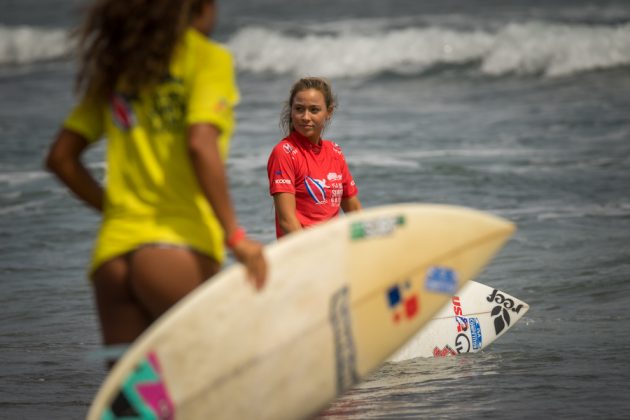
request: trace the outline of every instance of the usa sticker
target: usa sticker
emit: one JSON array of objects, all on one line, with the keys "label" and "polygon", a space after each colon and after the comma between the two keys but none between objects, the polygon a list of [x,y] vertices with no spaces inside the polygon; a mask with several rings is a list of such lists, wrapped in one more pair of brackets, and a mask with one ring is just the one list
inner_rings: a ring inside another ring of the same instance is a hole
[{"label": "usa sticker", "polygon": [[392,314],[392,319],[395,324],[397,324],[404,320],[410,320],[416,317],[420,312],[420,302],[418,293],[412,289],[410,282],[407,281],[402,284],[397,284],[389,288],[386,293],[387,302]]},{"label": "usa sticker", "polygon": [[456,293],[458,281],[455,271],[447,267],[443,267],[435,266],[437,267],[432,267],[428,270],[425,285],[426,290],[434,292],[453,295]]}]

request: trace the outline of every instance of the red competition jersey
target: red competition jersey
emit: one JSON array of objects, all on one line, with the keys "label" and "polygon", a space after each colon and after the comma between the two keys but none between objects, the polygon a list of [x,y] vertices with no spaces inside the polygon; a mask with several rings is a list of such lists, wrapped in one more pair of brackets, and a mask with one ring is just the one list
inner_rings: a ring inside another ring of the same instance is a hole
[{"label": "red competition jersey", "polygon": [[[274,147],[269,158],[267,168],[271,195],[278,193],[290,193],[295,195],[297,218],[303,227],[314,225],[333,218],[338,214],[342,199],[353,197],[357,194],[358,190],[346,163],[342,150],[336,143],[324,139],[316,147],[305,137],[294,130]],[[284,235],[276,217],[276,232],[278,238]]]}]

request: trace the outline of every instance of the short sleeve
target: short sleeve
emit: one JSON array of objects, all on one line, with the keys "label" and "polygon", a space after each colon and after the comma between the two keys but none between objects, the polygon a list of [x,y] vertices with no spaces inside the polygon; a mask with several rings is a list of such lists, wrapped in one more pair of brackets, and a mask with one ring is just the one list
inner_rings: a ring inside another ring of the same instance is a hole
[{"label": "short sleeve", "polygon": [[342,198],[350,198],[358,194],[358,189],[351,173],[348,166],[344,155],[339,145],[335,143],[333,147],[337,153],[341,164],[341,169],[343,177],[343,193]]},{"label": "short sleeve", "polygon": [[104,130],[104,124],[103,119],[104,111],[102,101],[91,99],[86,97],[72,110],[64,122],[63,127],[82,136],[90,143],[96,142],[102,137]]},{"label": "short sleeve", "polygon": [[229,51],[217,45],[207,45],[207,48],[199,49],[196,59],[197,63],[192,81],[188,107],[187,123],[191,125],[197,123],[211,123],[222,131],[231,130],[233,125],[233,109],[239,101],[239,92],[236,84],[233,60]]},{"label": "short sleeve", "polygon": [[292,158],[294,149],[288,142],[282,142],[275,146],[268,160],[267,170],[268,174],[270,193],[272,195],[284,192],[295,194],[295,163]]}]

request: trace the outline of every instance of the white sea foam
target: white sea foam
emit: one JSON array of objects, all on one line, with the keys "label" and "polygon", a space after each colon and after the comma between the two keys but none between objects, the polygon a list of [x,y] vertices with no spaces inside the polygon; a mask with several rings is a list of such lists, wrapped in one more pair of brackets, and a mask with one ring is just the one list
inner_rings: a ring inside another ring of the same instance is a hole
[{"label": "white sea foam", "polygon": [[355,155],[347,157],[351,162],[352,165],[361,166],[386,168],[411,169],[419,168],[421,164],[417,161],[393,156],[376,155],[372,154],[373,155]]},{"label": "white sea foam", "polygon": [[572,25],[532,22],[507,24],[494,31],[484,30],[457,30],[445,27],[411,27],[386,30],[378,26],[371,32],[350,30],[340,22],[338,32],[297,34],[261,27],[245,27],[231,37],[228,44],[235,54],[239,69],[256,73],[322,74],[331,77],[362,77],[387,72],[402,74],[420,74],[430,68],[442,65],[475,65],[485,74],[493,76],[511,74],[526,75],[563,76],[591,70],[630,65],[630,24],[614,26]]},{"label": "white sea foam", "polygon": [[560,76],[588,70],[601,69],[630,64],[630,25],[615,27],[599,27],[568,25],[553,25],[537,23],[508,25],[497,34],[492,48],[483,58],[482,69],[486,74],[499,75],[509,73],[519,73],[524,74],[541,73],[547,76]]},{"label": "white sea foam", "polygon": [[537,220],[568,219],[590,217],[604,218],[625,217],[630,216],[630,203],[622,203],[595,204],[583,206],[557,205],[559,206],[537,206],[507,209],[493,209],[488,211],[505,217],[512,218],[522,216],[535,216]]},{"label": "white sea foam", "polygon": [[0,207],[0,216],[5,216],[11,214],[19,214],[23,213],[27,211],[39,210],[45,207],[44,204],[51,200],[49,199],[38,199],[17,204],[9,206]]},{"label": "white sea foam", "polygon": [[[512,74],[525,75],[563,76],[591,70],[630,65],[630,24],[608,25],[554,24],[536,21],[521,23],[509,23],[492,30],[487,28],[471,29],[454,28],[447,25],[425,26],[413,21],[373,19],[332,22],[297,32],[289,27],[246,26],[240,29],[229,38],[228,45],[235,54],[239,69],[256,73],[295,74],[321,74],[330,77],[363,77],[389,72],[404,75],[422,74],[425,70],[441,66],[476,65],[482,73],[493,76]],[[66,57],[71,53],[73,46],[65,29],[51,29],[27,26],[12,27],[0,25],[0,65],[29,63]]]},{"label": "white sea foam", "polygon": [[45,60],[55,59],[67,56],[72,49],[72,44],[69,39],[67,31],[60,29],[48,29],[26,26],[11,27],[0,25],[0,65],[7,64],[25,64]]},{"label": "white sea foam", "polygon": [[423,161],[431,161],[437,159],[465,157],[463,158],[480,158],[514,156],[526,156],[531,154],[531,151],[524,149],[451,149],[429,150],[414,150],[390,151],[386,154],[380,153],[375,154],[371,152],[364,154],[361,152],[346,156],[352,165],[360,166],[383,167],[404,168],[409,169],[420,168]]},{"label": "white sea foam", "polygon": [[0,185],[5,185],[9,187],[14,187],[21,186],[30,182],[43,179],[49,177],[50,175],[42,170],[38,170],[34,171],[26,171],[6,172],[0,173]]}]

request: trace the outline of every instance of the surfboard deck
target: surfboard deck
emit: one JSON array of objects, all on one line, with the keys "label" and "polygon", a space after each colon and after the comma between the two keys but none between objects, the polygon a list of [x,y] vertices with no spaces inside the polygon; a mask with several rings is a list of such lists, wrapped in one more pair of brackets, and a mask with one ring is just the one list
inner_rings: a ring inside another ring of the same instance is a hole
[{"label": "surfboard deck", "polygon": [[486,348],[507,331],[530,310],[528,304],[504,292],[475,281],[470,281],[462,287],[458,293],[402,348],[391,357],[389,361],[398,362],[419,357],[444,357],[467,353],[476,353]]},{"label": "surfboard deck", "polygon": [[462,285],[480,272],[513,232],[515,225],[505,220],[479,211],[453,206],[406,204],[374,208],[351,214],[286,237],[264,248],[269,266],[268,283],[260,294],[246,283],[244,268],[238,264],[229,267],[186,297],[154,323],[128,350],[105,379],[89,410],[88,420],[121,418],[125,415],[161,419],[231,419],[242,418],[275,419],[303,418],[315,414],[335,397],[377,368],[424,325],[457,291]]}]

